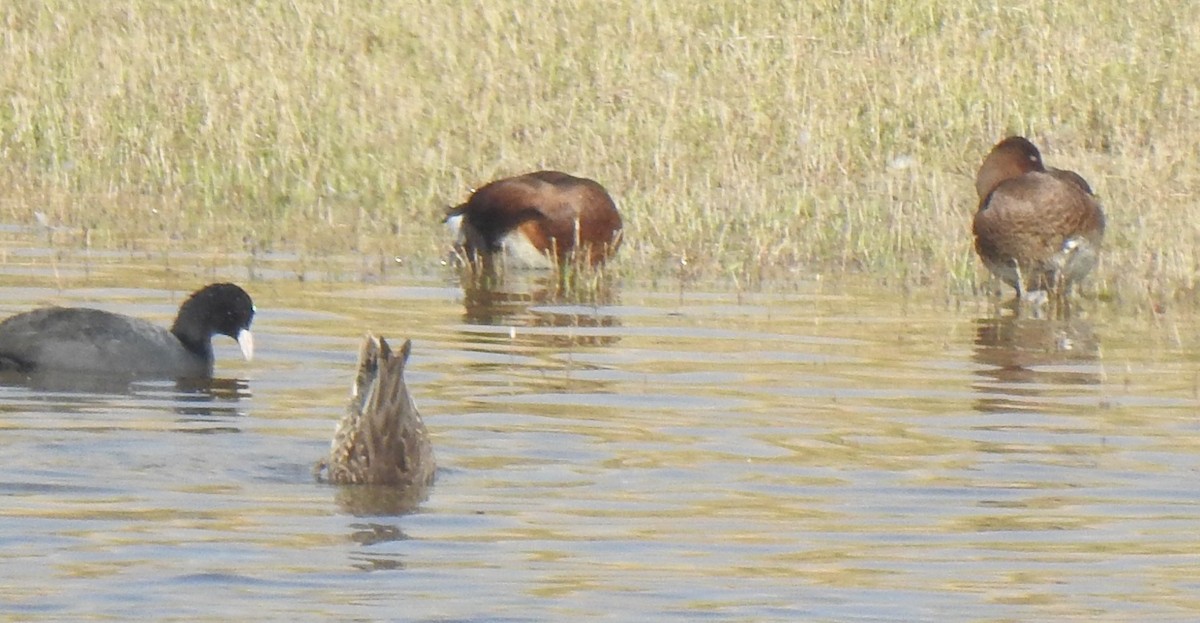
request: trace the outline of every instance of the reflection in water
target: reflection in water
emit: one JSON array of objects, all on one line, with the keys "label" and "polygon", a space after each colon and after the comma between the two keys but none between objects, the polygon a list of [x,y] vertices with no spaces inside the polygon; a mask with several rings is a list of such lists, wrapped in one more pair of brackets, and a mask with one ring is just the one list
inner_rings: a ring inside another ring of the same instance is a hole
[{"label": "reflection in water", "polygon": [[620,341],[619,320],[614,316],[601,313],[604,307],[616,304],[617,298],[614,288],[602,274],[596,276],[596,281],[580,286],[564,286],[563,280],[553,272],[513,271],[504,275],[483,275],[464,271],[462,278],[464,297],[464,323],[477,326],[504,326],[535,330],[520,332],[541,346],[562,347],[611,345]]},{"label": "reflection in water", "polygon": [[[333,620],[510,621],[599,619],[680,621],[1055,620],[1199,620],[1193,566],[1200,531],[1195,339],[1164,350],[1139,319],[1091,315],[1104,347],[1086,324],[1008,318],[977,320],[945,305],[852,286],[754,296],[751,305],[696,284],[685,305],[672,292],[640,292],[624,282],[619,307],[513,287],[467,290],[467,320],[438,275],[409,288],[385,284],[381,299],[351,298],[359,285],[277,282],[261,320],[270,346],[253,365],[252,390],[240,379],[191,387],[137,381],[127,394],[63,394],[0,386],[0,499],[2,612],[20,620],[206,620],[253,615],[265,621],[321,616]],[[425,344],[411,383],[448,469],[415,514],[390,490],[317,486],[308,479],[307,463],[332,432],[329,416],[344,409],[351,356],[345,346],[392,319]],[[559,346],[570,330],[581,336],[621,333],[615,346]],[[36,293],[0,287],[9,307],[32,307]],[[123,308],[135,315],[166,316],[175,310],[164,306]],[[87,297],[105,302],[126,292],[98,290]],[[235,426],[239,434],[178,434]],[[143,268],[113,276],[140,284]]]},{"label": "reflection in water", "polygon": [[[248,382],[244,379],[210,378],[179,379],[174,386],[179,393],[174,399],[181,404],[174,409],[181,417],[181,421],[193,421],[197,418],[210,418],[216,416],[238,416],[242,414],[238,402],[251,396]],[[205,432],[232,432],[238,430],[235,428],[228,431],[208,430]]]},{"label": "reflection in water", "polygon": [[563,288],[555,275],[549,272],[514,271],[500,279],[482,280],[472,275],[463,277],[465,327],[459,329],[462,351],[480,356],[465,364],[469,374],[479,375],[475,383],[448,390],[454,393],[465,392],[476,396],[494,381],[509,393],[514,392],[528,396],[589,393],[607,394],[612,392],[610,381],[569,374],[547,374],[549,370],[594,370],[597,366],[576,360],[571,354],[578,347],[593,348],[617,344],[622,338],[620,319],[610,312],[618,297],[610,284],[602,281],[587,288]]},{"label": "reflection in water", "polygon": [[399,554],[388,552],[371,551],[372,546],[407,540],[409,538],[397,525],[377,523],[351,524],[353,531],[350,536],[351,540],[363,546],[364,550],[352,554],[353,566],[361,571],[383,571],[404,569],[404,563]]},{"label": "reflection in water", "polygon": [[336,485],[335,501],[345,513],[359,517],[386,516],[394,516],[406,514],[415,510],[428,496],[433,487],[399,487],[383,485]]},{"label": "reflection in water", "polygon": [[[148,388],[162,387],[166,381],[142,378],[121,374],[100,374],[93,372],[78,372],[55,370],[24,372],[6,370],[0,372],[0,385],[23,387],[36,391],[69,393],[135,395]],[[197,399],[234,401],[249,395],[247,380],[198,377],[176,379],[174,388],[182,394],[195,395]]]},{"label": "reflection in water", "polygon": [[0,373],[0,385],[29,390],[31,400],[23,403],[0,403],[0,411],[29,411],[33,405],[40,411],[58,416],[83,414],[98,409],[109,408],[127,398],[149,406],[164,399],[169,402],[173,411],[180,416],[176,421],[186,425],[179,429],[185,432],[239,432],[240,428],[214,422],[213,418],[241,417],[244,411],[238,402],[251,396],[246,379],[187,378],[174,381],[146,380],[120,375],[102,375],[91,373],[65,373],[60,371],[41,373],[6,372]]},{"label": "reflection in water", "polygon": [[388,571],[404,569],[404,564],[398,555],[353,555],[354,561],[353,566],[362,571]]},{"label": "reflection in water", "polygon": [[125,375],[110,375],[91,373],[80,373],[61,371],[36,371],[27,373],[12,371],[2,371],[0,375],[0,384],[17,387],[24,387],[40,392],[129,395],[134,393],[133,385],[136,379]]},{"label": "reflection in water", "polygon": [[364,546],[368,546],[380,543],[405,540],[409,538],[396,525],[375,523],[367,523],[365,524],[354,524],[350,526],[356,530],[350,535],[352,540]]},{"label": "reflection in water", "polygon": [[354,556],[356,562],[352,563],[354,567],[362,571],[387,571],[404,569],[404,565],[398,556],[393,555],[392,557],[375,555],[373,556]]},{"label": "reflection in water", "polygon": [[977,409],[986,412],[1033,409],[1039,407],[1034,400],[1061,386],[1097,385],[1101,382],[1098,371],[1093,365],[1083,365],[1099,360],[1100,344],[1091,324],[1081,319],[1059,320],[1011,316],[979,318],[976,323],[974,360],[985,365],[977,374],[993,381],[979,386],[985,395],[977,402]]}]

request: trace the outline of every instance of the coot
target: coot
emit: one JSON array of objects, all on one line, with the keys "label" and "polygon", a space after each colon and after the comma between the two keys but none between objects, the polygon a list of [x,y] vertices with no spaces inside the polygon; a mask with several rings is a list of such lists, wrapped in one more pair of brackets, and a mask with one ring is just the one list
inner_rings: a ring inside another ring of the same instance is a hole
[{"label": "coot", "polygon": [[91,308],[48,307],[19,314],[0,322],[0,370],[41,375],[55,372],[167,379],[211,376],[213,369],[212,336],[220,334],[236,339],[245,358],[250,361],[254,352],[250,327],[255,311],[251,298],[242,288],[229,282],[209,285],[195,292],[182,305],[170,331],[141,319]]}]

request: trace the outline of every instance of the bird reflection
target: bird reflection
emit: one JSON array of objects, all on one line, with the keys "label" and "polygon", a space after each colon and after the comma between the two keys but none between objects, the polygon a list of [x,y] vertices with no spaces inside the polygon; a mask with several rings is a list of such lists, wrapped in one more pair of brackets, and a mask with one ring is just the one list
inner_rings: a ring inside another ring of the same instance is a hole
[{"label": "bird reflection", "polygon": [[[504,326],[534,330],[521,332],[522,337],[536,342],[541,346],[560,347],[612,345],[620,341],[619,319],[615,316],[602,313],[603,308],[617,303],[616,292],[604,274],[600,273],[565,278],[554,272],[512,271],[506,274],[483,273],[464,271],[462,275],[464,298],[464,323],[476,326]],[[557,331],[553,329],[581,329],[581,331]]]},{"label": "bird reflection", "polygon": [[405,515],[414,511],[428,497],[429,487],[400,487],[384,485],[337,486],[335,501],[344,513],[357,517],[376,517]]},{"label": "bird reflection", "polygon": [[[5,371],[0,373],[0,385],[29,389],[38,397],[34,402],[11,406],[12,410],[28,410],[31,405],[44,405],[46,411],[60,414],[83,413],[99,408],[109,407],[128,398],[138,401],[167,400],[183,425],[180,430],[186,432],[239,432],[239,428],[228,424],[228,417],[241,417],[244,413],[238,402],[250,396],[248,381],[244,379],[204,378],[183,378],[175,381],[151,380],[132,378],[126,375],[110,375],[90,373],[66,373],[59,371],[45,374]],[[8,410],[9,405],[0,404],[0,412]]]},{"label": "bird reflection", "polygon": [[352,558],[354,567],[363,571],[383,571],[404,569],[405,565],[399,554],[386,552],[377,552],[369,550],[372,546],[410,539],[397,525],[378,523],[357,523],[350,526],[353,530],[350,535],[351,540],[363,546],[364,550],[353,553]]},{"label": "bird reflection", "polygon": [[1090,364],[1099,358],[1100,342],[1090,323],[1080,319],[1023,318],[1014,316],[980,318],[976,322],[976,331],[974,360],[985,365],[975,372],[985,380],[976,386],[984,395],[977,403],[977,409],[984,412],[1038,409],[1038,400],[1053,392],[1055,387],[1067,386],[1098,385],[1100,381],[1098,370]]},{"label": "bird reflection", "polygon": [[409,537],[402,532],[398,526],[392,524],[370,523],[352,524],[354,531],[351,535],[352,540],[362,545],[366,546],[395,541],[407,540]]},{"label": "bird reflection", "polygon": [[[34,391],[68,393],[134,395],[169,386],[169,381],[150,379],[123,374],[105,374],[93,372],[39,371],[23,372],[3,369],[0,373],[0,385],[25,387]],[[174,389],[182,394],[205,396],[209,399],[235,400],[246,395],[248,385],[246,380],[205,377],[182,377],[174,381]]]},{"label": "bird reflection", "polygon": [[[177,393],[175,399],[179,404],[174,411],[181,416],[181,421],[194,421],[201,419],[206,421],[210,418],[221,416],[241,416],[244,410],[238,405],[239,401],[251,397],[247,379],[223,378],[194,378],[177,380],[175,386]],[[227,426],[206,428],[203,432],[238,432],[241,428]]]}]

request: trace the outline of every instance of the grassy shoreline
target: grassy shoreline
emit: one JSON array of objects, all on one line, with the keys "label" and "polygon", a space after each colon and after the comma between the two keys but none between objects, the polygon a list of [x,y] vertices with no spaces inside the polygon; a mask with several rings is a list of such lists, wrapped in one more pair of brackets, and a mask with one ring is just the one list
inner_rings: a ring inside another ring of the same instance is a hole
[{"label": "grassy shoreline", "polygon": [[0,220],[88,229],[91,245],[115,248],[158,244],[242,252],[387,253],[436,262],[446,245],[439,214],[488,179],[543,168],[556,168],[601,180],[618,200],[628,227],[619,269],[633,273],[674,272],[685,257],[691,272],[753,288],[811,273],[866,272],[906,286],[972,292],[985,276],[971,249],[969,225],[974,206],[972,175],[989,146],[1007,133],[1024,133],[1041,146],[1048,164],[1077,170],[1091,181],[1106,208],[1109,226],[1102,264],[1088,285],[1103,297],[1150,309],[1198,301],[1197,211],[1200,98],[1200,6],[1152,1],[1131,12],[1113,0],[1077,7],[1045,2],[989,3],[765,2],[595,1],[451,3],[238,3],[59,0],[15,0],[0,7]]}]

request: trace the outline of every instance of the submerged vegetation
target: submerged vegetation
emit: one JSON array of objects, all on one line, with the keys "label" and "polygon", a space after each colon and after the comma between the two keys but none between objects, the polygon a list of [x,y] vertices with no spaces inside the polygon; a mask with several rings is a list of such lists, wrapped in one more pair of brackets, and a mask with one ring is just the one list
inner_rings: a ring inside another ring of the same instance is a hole
[{"label": "submerged vegetation", "polygon": [[95,246],[162,245],[244,252],[284,250],[313,254],[359,252],[435,263],[445,252],[442,211],[488,180],[547,167],[598,179],[613,193],[625,218],[625,243],[615,270],[637,275],[678,272],[729,280],[741,287],[847,270],[868,272],[907,286],[971,292],[985,279],[970,242],[974,171],[991,145],[1006,134],[1027,134],[1055,163],[1081,172],[1096,188],[1110,221],[1101,265],[1086,288],[1102,297],[1156,309],[1196,298],[1200,128],[1200,5],[1152,0],[1130,12],[1126,3],[982,2],[762,1],[607,0],[341,3],[309,0],[281,3],[127,0],[10,0],[0,9],[0,222],[70,226]]}]

